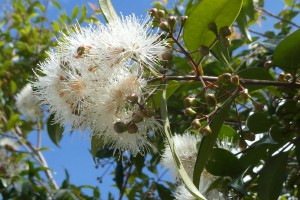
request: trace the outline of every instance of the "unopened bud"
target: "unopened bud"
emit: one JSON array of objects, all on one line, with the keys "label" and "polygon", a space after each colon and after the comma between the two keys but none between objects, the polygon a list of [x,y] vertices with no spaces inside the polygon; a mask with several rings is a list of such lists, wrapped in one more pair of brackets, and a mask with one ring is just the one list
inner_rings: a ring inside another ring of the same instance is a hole
[{"label": "unopened bud", "polygon": [[183,102],[185,107],[189,107],[192,106],[193,102],[195,99],[195,97],[189,96],[185,98]]},{"label": "unopened bud", "polygon": [[188,16],[181,16],[180,19],[180,25],[183,26],[184,26],[184,25],[186,22],[188,18]]},{"label": "unopened bud", "polygon": [[225,46],[226,47],[230,46],[231,43],[229,38],[227,37],[223,38],[220,38],[221,45]]},{"label": "unopened bud", "polygon": [[234,85],[238,85],[236,86],[240,85],[239,78],[239,76],[238,75],[234,75],[231,77],[231,81]]},{"label": "unopened bud", "polygon": [[213,94],[207,93],[209,94],[205,94],[205,96],[206,102],[208,107],[215,107],[217,103],[217,101],[214,94]]},{"label": "unopened bud", "polygon": [[129,133],[133,134],[138,132],[138,128],[136,124],[132,123],[130,123],[129,125],[128,123],[127,130],[128,128],[128,133]]},{"label": "unopened bud", "polygon": [[198,114],[193,110],[193,109],[189,107],[190,108],[186,108],[184,111],[184,114],[187,116],[194,116]]},{"label": "unopened bud", "polygon": [[225,27],[221,27],[219,32],[220,36],[224,38],[229,37],[232,33],[231,28],[227,26],[223,26]]},{"label": "unopened bud", "polygon": [[131,103],[134,104],[138,103],[138,96],[135,94],[131,94],[125,98]]},{"label": "unopened bud", "polygon": [[246,89],[242,90],[239,94],[239,95],[242,99],[246,99],[245,100],[249,98],[249,96],[248,89]]},{"label": "unopened bud", "polygon": [[114,125],[114,129],[116,133],[122,133],[126,131],[127,131],[127,125],[125,123],[121,122],[116,122]]},{"label": "unopened bud", "polygon": [[243,138],[246,140],[250,141],[254,141],[255,139],[255,133],[251,132],[247,132],[243,134]]},{"label": "unopened bud", "polygon": [[284,76],[286,80],[288,80],[292,78],[292,75],[290,73],[286,73],[285,76]]},{"label": "unopened bud", "polygon": [[226,84],[230,83],[231,79],[231,74],[229,73],[225,73],[219,76],[218,77],[217,81],[220,83],[225,84]]},{"label": "unopened bud", "polygon": [[278,75],[278,81],[283,82],[284,80],[284,74],[282,73]]},{"label": "unopened bud", "polygon": [[162,59],[169,62],[173,60],[173,56],[172,52],[168,51],[164,52],[162,55]]},{"label": "unopened bud", "polygon": [[264,67],[267,71],[268,70],[273,66],[272,61],[267,61],[264,63]]},{"label": "unopened bud", "polygon": [[299,108],[300,108],[300,101],[299,99],[296,103],[296,107]]},{"label": "unopened bud", "polygon": [[245,140],[242,140],[242,138],[239,142],[239,146],[241,150],[245,150],[246,149],[248,145]]},{"label": "unopened bud", "polygon": [[153,117],[155,114],[155,110],[153,109],[148,108],[144,110],[143,111],[143,116],[149,118]]},{"label": "unopened bud", "polygon": [[197,129],[201,128],[201,124],[200,119],[197,118],[193,120],[192,123],[193,128]]},{"label": "unopened bud", "polygon": [[156,8],[152,8],[150,11],[150,13],[151,17],[155,18],[157,15],[158,9]]},{"label": "unopened bud", "polygon": [[165,16],[165,11],[163,10],[158,10],[157,13],[157,17],[160,18],[164,18]]},{"label": "unopened bud", "polygon": [[168,19],[168,23],[170,27],[170,28],[173,32],[176,22],[176,17],[172,16],[171,15]]},{"label": "unopened bud", "polygon": [[209,54],[209,47],[202,45],[201,45],[199,49],[199,50],[201,54],[201,56],[205,56]]},{"label": "unopened bud", "polygon": [[205,127],[201,129],[201,133],[206,136],[208,136],[212,134],[212,131],[209,125],[205,126]]},{"label": "unopened bud", "polygon": [[208,29],[213,32],[216,36],[218,36],[218,32],[216,23],[214,22],[210,22],[208,25]]},{"label": "unopened bud", "polygon": [[255,109],[255,111],[260,112],[264,111],[264,104],[253,100],[252,103]]},{"label": "unopened bud", "polygon": [[144,121],[143,120],[143,115],[140,113],[134,113],[132,117],[132,122],[137,123]]},{"label": "unopened bud", "polygon": [[159,24],[159,28],[163,31],[167,31],[165,32],[169,31],[169,27],[168,22],[164,21]]}]

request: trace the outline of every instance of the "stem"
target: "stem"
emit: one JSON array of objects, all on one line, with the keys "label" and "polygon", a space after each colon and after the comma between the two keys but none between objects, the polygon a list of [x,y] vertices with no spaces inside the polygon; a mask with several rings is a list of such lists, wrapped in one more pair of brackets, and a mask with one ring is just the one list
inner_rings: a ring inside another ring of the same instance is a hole
[{"label": "stem", "polygon": [[300,26],[293,22],[280,17],[279,16],[272,13],[268,11],[263,8],[257,8],[260,10],[264,13],[269,16],[277,19],[282,21],[283,22],[290,24],[298,28],[300,28]]},{"label": "stem", "polygon": [[41,147],[41,126],[39,116],[37,119],[37,149],[40,149]]},{"label": "stem", "polygon": [[131,164],[128,170],[128,172],[126,176],[125,180],[122,186],[122,188],[120,192],[120,195],[119,200],[121,200],[125,192],[128,181],[131,175],[131,171],[133,166],[133,164]]},{"label": "stem", "polygon": [[[296,88],[300,88],[300,83],[296,82],[284,82],[274,81],[264,80],[250,79],[246,79],[240,78],[240,83],[243,85],[257,85],[276,86],[283,87]],[[176,80],[197,81],[198,79],[197,77],[189,75],[185,76],[166,76],[164,77],[168,80]],[[202,76],[202,79],[205,81],[209,81],[214,82],[212,81],[217,81],[218,77],[210,76]],[[161,80],[162,77],[158,77],[151,80],[150,82]]]}]

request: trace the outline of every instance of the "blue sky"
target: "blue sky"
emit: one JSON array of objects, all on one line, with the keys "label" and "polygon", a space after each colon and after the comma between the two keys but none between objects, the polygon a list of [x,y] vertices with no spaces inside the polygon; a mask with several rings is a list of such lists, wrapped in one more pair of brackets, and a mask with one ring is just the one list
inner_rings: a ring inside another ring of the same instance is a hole
[{"label": "blue sky", "polygon": [[[96,178],[103,173],[102,168],[96,169],[94,162],[89,152],[90,142],[87,134],[75,132],[73,135],[65,134],[60,144],[61,148],[56,147],[50,140],[46,132],[43,132],[43,146],[48,147],[50,150],[43,152],[50,167],[54,172],[54,176],[59,185],[61,184],[65,177],[64,168],[69,171],[71,182],[77,185],[86,185],[98,186],[103,194],[102,195],[103,199],[105,199],[106,194],[110,191],[117,194],[118,190],[111,187],[114,183],[111,176],[108,173],[102,184],[99,184]],[[113,3],[117,12],[122,12],[124,16],[133,13],[137,15],[146,15],[146,10],[150,9],[151,7],[152,0],[112,0]],[[61,2],[62,8],[68,12],[66,13],[71,13],[73,8],[77,5],[80,6],[85,5],[89,8],[88,1],[94,4],[98,4],[97,0],[92,1],[80,0],[66,0]],[[283,9],[284,5],[283,1],[279,0],[265,0],[266,8],[276,14]],[[270,24],[273,24],[276,20],[272,20],[267,22],[262,22],[262,26],[254,26],[254,29],[260,32],[264,32],[267,29],[271,28]],[[50,6],[49,9],[49,18],[57,16],[55,9]],[[31,135],[33,141],[35,141],[34,135]],[[175,1],[174,0],[169,2],[171,3]]]}]

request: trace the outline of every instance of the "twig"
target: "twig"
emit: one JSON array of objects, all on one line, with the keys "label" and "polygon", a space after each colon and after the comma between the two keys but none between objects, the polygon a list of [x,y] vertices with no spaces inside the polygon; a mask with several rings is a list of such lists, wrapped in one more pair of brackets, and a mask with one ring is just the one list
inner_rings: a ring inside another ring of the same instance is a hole
[{"label": "twig", "polygon": [[269,11],[268,11],[263,8],[257,8],[260,10],[264,13],[272,17],[282,21],[286,23],[290,24],[298,28],[300,28],[300,26],[293,22],[280,17],[279,16],[274,14]]}]

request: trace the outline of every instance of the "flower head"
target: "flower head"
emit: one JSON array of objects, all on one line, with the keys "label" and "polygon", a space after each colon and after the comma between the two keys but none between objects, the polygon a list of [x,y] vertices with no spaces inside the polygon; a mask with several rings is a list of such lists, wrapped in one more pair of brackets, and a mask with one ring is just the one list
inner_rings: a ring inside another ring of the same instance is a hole
[{"label": "flower head", "polygon": [[32,117],[36,117],[40,115],[41,113],[40,107],[38,105],[38,100],[36,96],[33,93],[32,87],[30,83],[28,83],[21,91],[21,92],[17,94],[16,99],[16,105],[19,111],[23,113],[28,119],[32,119]]}]

